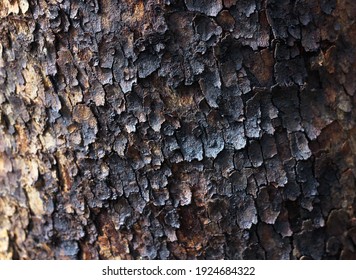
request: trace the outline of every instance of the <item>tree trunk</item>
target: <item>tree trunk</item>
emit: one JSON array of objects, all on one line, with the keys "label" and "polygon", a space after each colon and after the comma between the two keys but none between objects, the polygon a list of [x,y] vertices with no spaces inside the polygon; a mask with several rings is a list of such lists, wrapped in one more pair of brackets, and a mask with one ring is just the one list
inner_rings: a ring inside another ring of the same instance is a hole
[{"label": "tree trunk", "polygon": [[0,8],[0,259],[340,259],[356,259],[356,40],[356,2],[352,0],[184,0],[1,0]]}]

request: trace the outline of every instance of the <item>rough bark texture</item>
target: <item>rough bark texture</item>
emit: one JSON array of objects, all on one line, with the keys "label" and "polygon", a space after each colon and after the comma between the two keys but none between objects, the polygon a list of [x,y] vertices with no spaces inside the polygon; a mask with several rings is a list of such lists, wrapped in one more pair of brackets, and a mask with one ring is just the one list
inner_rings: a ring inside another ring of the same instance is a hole
[{"label": "rough bark texture", "polygon": [[0,5],[0,259],[281,259],[356,259],[356,254],[356,106],[356,5],[354,0],[143,0],[1,0]]}]

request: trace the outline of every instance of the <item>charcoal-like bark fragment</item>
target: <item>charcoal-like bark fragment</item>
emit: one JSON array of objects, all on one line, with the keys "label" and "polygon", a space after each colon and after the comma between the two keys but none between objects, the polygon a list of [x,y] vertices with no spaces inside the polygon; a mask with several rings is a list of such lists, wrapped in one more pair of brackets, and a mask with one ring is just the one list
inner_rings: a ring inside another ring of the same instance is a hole
[{"label": "charcoal-like bark fragment", "polygon": [[197,11],[203,13],[204,13],[209,16],[215,16],[219,13],[222,8],[222,1],[220,0],[215,1],[199,0],[186,0],[184,1],[189,11]]},{"label": "charcoal-like bark fragment", "polygon": [[237,207],[236,209],[237,213],[236,212],[237,218],[237,222],[238,226],[242,229],[247,229],[251,228],[252,224],[256,224],[257,222],[257,211],[255,207],[254,201],[252,197],[248,195],[243,197],[241,193],[241,197],[239,197],[239,202],[235,202]]},{"label": "charcoal-like bark fragment", "polygon": [[221,134],[213,132],[212,129],[208,129],[206,135],[203,136],[203,142],[204,146],[205,156],[215,158],[224,148],[224,140]]},{"label": "charcoal-like bark fragment", "polygon": [[246,145],[246,138],[244,134],[244,128],[242,123],[232,123],[234,124],[230,124],[230,128],[225,132],[224,136],[224,140],[226,144],[231,145],[235,148],[233,149],[239,150],[245,147]]},{"label": "charcoal-like bark fragment", "polygon": [[160,62],[160,58],[156,55],[145,52],[146,53],[141,53],[136,62],[135,61],[138,71],[138,77],[141,78],[145,78],[159,68]]},{"label": "charcoal-like bark fragment", "polygon": [[290,223],[288,219],[289,217],[287,209],[283,208],[282,208],[281,212],[276,221],[275,226],[277,232],[282,235],[282,237],[292,236],[293,234],[292,229],[291,231]]},{"label": "charcoal-like bark fragment", "polygon": [[322,258],[323,253],[325,245],[325,230],[323,229],[315,229],[317,230],[309,231],[304,231],[300,233],[295,234],[294,244],[295,248],[295,253],[297,257],[299,257],[303,256],[318,260]]},{"label": "charcoal-like bark fragment", "polygon": [[248,146],[248,152],[250,160],[253,166],[254,167],[258,167],[262,165],[263,163],[263,158],[260,144],[256,141],[251,141]]},{"label": "charcoal-like bark fragment", "polygon": [[311,152],[308,146],[308,142],[304,134],[300,132],[296,132],[289,135],[291,135],[291,152],[293,157],[298,160],[305,160],[307,159],[311,156]]},{"label": "charcoal-like bark fragment", "polygon": [[[280,118],[281,116],[283,126],[289,131],[301,131],[301,124],[300,126],[301,119],[300,114],[298,109],[299,105],[299,101],[298,94],[296,90],[292,88],[286,92],[276,87],[272,93],[273,102],[277,108],[279,112]],[[288,98],[285,98],[285,94],[288,94]]]},{"label": "charcoal-like bark fragment", "polygon": [[167,213],[164,218],[166,223],[172,227],[175,228],[179,228],[180,226],[179,218],[178,213],[177,214],[174,210]]},{"label": "charcoal-like bark fragment", "polygon": [[217,171],[220,171],[223,177],[228,177],[231,172],[232,172],[234,168],[233,161],[233,153],[229,150],[223,150],[218,156],[214,162],[214,165]]},{"label": "charcoal-like bark fragment", "polygon": [[[188,126],[186,129],[179,132],[177,134],[178,143],[182,152],[183,156],[185,160],[190,161],[195,160],[193,159],[202,160],[203,158],[203,145],[201,139],[198,138],[198,136],[194,135],[192,131],[188,132],[189,131]],[[190,136],[189,134],[187,135],[186,133],[190,133]]]},{"label": "charcoal-like bark fragment", "polygon": [[241,171],[246,167],[250,167],[252,166],[249,159],[247,152],[248,151],[242,150],[240,151],[235,153],[234,156],[234,166],[237,170]]},{"label": "charcoal-like bark fragment", "polygon": [[204,94],[207,101],[209,105],[210,106],[214,108],[218,107],[217,101],[221,94],[221,83],[220,79],[219,74],[218,72],[212,72],[214,73],[209,73],[205,75],[203,79],[199,80],[199,82],[201,89]]},{"label": "charcoal-like bark fragment", "polygon": [[189,181],[179,181],[175,184],[172,184],[171,188],[170,189],[171,195],[173,199],[173,205],[175,206],[182,205],[182,206],[190,204],[192,199],[192,191],[191,189],[192,187]]},{"label": "charcoal-like bark fragment", "polygon": [[261,222],[258,226],[257,232],[259,236],[261,245],[266,253],[266,259],[278,260],[289,259],[289,255],[291,251],[291,247],[287,239],[282,239],[274,230],[272,226]]},{"label": "charcoal-like bark fragment", "polygon": [[262,221],[268,224],[274,224],[281,210],[281,206],[282,200],[281,194],[279,190],[272,186],[267,186],[269,187],[264,187],[260,188],[257,199],[257,207],[258,213]]},{"label": "charcoal-like bark fragment", "polygon": [[296,84],[300,86],[303,85],[305,79],[307,75],[305,68],[304,61],[300,58],[296,58],[285,61],[276,63],[274,69],[275,73],[276,81],[280,86],[291,86],[294,84]]},{"label": "charcoal-like bark fragment", "polygon": [[236,171],[231,174],[229,178],[231,182],[232,188],[234,192],[237,191],[242,191],[246,189],[247,187],[247,177],[245,173]]},{"label": "charcoal-like bark fragment", "polygon": [[208,17],[196,17],[194,20],[195,30],[196,28],[196,33],[199,34],[201,40],[205,41],[209,41],[210,40],[214,37],[218,37],[222,32],[221,27],[217,25],[215,21]]},{"label": "charcoal-like bark fragment", "polygon": [[231,89],[233,90],[227,89],[229,90],[224,90],[222,94],[222,98],[220,99],[219,106],[222,113],[229,121],[232,128],[232,130],[235,125],[233,124],[236,122],[241,122],[241,119],[243,115],[243,102],[241,98],[237,92],[235,90],[237,89]]},{"label": "charcoal-like bark fragment", "polygon": [[275,157],[265,161],[265,165],[267,174],[267,179],[269,183],[273,183],[278,185],[279,186],[284,186],[288,181],[288,177],[287,179],[286,173],[282,164],[282,163],[278,157]]}]

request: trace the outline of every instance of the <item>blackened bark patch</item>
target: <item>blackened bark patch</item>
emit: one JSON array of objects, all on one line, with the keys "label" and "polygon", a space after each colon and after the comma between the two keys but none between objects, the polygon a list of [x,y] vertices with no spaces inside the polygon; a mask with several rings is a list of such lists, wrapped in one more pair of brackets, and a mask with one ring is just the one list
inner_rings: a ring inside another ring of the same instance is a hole
[{"label": "blackened bark patch", "polygon": [[0,7],[0,259],[356,259],[356,194],[355,185],[356,125],[355,121],[356,29],[352,16],[356,13],[355,1],[227,0],[144,1],[118,0],[63,0],[59,5],[45,0],[3,0]]}]

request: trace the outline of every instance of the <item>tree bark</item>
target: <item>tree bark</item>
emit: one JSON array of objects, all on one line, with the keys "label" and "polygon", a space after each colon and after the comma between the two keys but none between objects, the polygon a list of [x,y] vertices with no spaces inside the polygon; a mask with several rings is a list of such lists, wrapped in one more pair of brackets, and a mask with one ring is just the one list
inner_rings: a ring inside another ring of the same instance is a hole
[{"label": "tree bark", "polygon": [[0,9],[0,259],[356,259],[356,94],[356,23],[356,2],[351,0],[150,0],[1,0]]}]

